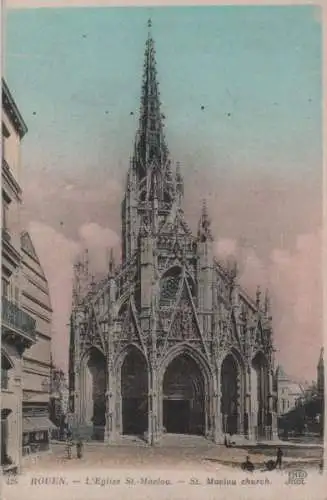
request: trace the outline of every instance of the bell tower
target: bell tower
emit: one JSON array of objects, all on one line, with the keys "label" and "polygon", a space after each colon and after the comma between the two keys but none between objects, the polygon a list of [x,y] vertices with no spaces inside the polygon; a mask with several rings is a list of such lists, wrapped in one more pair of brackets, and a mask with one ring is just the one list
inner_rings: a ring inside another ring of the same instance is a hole
[{"label": "bell tower", "polygon": [[155,44],[151,32],[152,22],[148,20],[148,35],[145,46],[145,50],[141,93],[139,122],[134,144],[134,149],[127,176],[125,194],[122,204],[122,225],[123,261],[128,260],[134,253],[138,246],[141,229],[146,232],[157,233],[160,220],[169,213],[176,197],[176,190],[180,189],[181,180],[179,171],[177,177],[173,175],[169,153],[166,143],[164,132],[164,116],[161,110],[160,94],[157,77]]}]

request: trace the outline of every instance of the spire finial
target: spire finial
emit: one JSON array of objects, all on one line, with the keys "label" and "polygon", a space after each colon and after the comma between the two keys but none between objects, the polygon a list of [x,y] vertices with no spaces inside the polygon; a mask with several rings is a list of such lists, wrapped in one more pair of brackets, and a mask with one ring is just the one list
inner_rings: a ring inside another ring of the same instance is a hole
[{"label": "spire finial", "polygon": [[270,290],[266,289],[265,294],[265,313],[268,315],[270,311],[270,298],[269,291]]},{"label": "spire finial", "polygon": [[108,269],[110,278],[112,275],[113,277],[115,265],[114,258],[113,248],[111,247],[108,253]]},{"label": "spire finial", "polygon": [[260,285],[257,286],[256,295],[256,305],[258,309],[260,307],[261,295],[261,289]]},{"label": "spire finial", "polygon": [[83,264],[85,277],[89,278],[89,255],[87,247],[84,252],[84,262]]},{"label": "spire finial", "polygon": [[207,202],[205,198],[202,201],[202,214],[203,218],[208,219],[208,217]]},{"label": "spire finial", "polygon": [[210,223],[211,223],[209,218],[207,206],[207,202],[204,198],[202,201],[202,206],[201,215],[199,223],[199,226],[198,235],[201,240],[201,241],[212,240],[212,237],[210,229]]},{"label": "spire finial", "polygon": [[[136,134],[135,145],[134,158],[139,177],[145,178],[152,164],[156,163],[161,176],[164,176],[165,166],[169,158],[169,154],[164,134],[164,116],[161,111],[161,107],[159,87],[157,76],[155,43],[151,34],[152,22],[150,18],[147,23],[148,31],[148,37],[145,44],[144,65],[142,84],[140,114],[138,130]],[[159,182],[165,186],[164,178]],[[169,192],[169,185],[167,189]]]}]

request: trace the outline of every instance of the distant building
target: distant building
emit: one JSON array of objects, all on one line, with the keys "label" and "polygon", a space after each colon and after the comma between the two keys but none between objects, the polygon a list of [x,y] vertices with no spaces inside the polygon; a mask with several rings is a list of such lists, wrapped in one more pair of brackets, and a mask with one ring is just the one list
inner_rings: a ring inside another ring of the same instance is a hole
[{"label": "distant building", "polygon": [[69,392],[67,383],[65,375],[63,370],[57,368],[52,365],[51,374],[51,383],[50,406],[50,419],[55,425],[58,429],[58,434],[61,435],[65,426],[67,423],[67,419],[69,396]]},{"label": "distant building", "polygon": [[34,318],[36,326],[37,342],[30,348],[25,351],[23,358],[23,454],[29,454],[35,452],[49,450],[49,432],[53,426],[49,418],[49,407],[51,383],[50,379],[51,363],[51,329],[52,311],[48,283],[30,236],[27,232],[22,232],[21,237],[21,253],[22,257],[21,272],[21,307]]},{"label": "distant building", "polygon": [[324,348],[321,348],[320,356],[319,359],[317,367],[317,391],[319,396],[323,398],[324,396]]},{"label": "distant building", "polygon": [[283,368],[279,365],[276,370],[277,401],[277,415],[280,416],[284,415],[289,412],[295,408],[299,400],[304,394],[304,390],[301,384],[291,379],[285,372]]},{"label": "distant building", "polygon": [[21,141],[28,130],[5,81],[2,79],[2,256],[2,300],[1,323],[1,463],[3,470],[14,468],[18,470],[21,465],[22,443],[22,404],[24,381],[22,353],[36,343],[36,320],[21,307],[21,239],[20,213],[22,201],[22,191],[20,185],[20,151]]}]

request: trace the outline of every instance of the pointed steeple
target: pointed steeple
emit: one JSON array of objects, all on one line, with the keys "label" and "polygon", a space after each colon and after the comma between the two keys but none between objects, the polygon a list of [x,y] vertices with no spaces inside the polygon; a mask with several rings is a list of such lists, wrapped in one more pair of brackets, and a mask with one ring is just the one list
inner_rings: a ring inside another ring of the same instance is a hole
[{"label": "pointed steeple", "polygon": [[261,306],[261,289],[260,285],[258,285],[256,291],[256,305],[259,310]]},{"label": "pointed steeple", "polygon": [[202,209],[200,218],[199,222],[198,233],[198,238],[203,242],[208,240],[212,241],[213,240],[210,227],[211,223],[210,219],[209,218],[207,207],[206,200],[203,200],[202,205]]},{"label": "pointed steeple", "polygon": [[151,31],[152,24],[150,19],[148,22],[148,35],[145,47],[144,65],[141,98],[140,113],[138,130],[136,134],[134,154],[134,164],[139,182],[145,179],[146,191],[146,198],[149,199],[152,195],[153,184],[156,184],[159,200],[163,198],[164,193],[173,189],[173,182],[168,150],[165,139],[163,122],[164,116],[161,111],[160,93],[157,78],[155,45]]},{"label": "pointed steeple", "polygon": [[113,248],[110,248],[109,254],[108,257],[108,273],[109,277],[112,277],[114,275],[115,265],[113,250]]},{"label": "pointed steeple", "polygon": [[184,194],[184,187],[183,178],[181,172],[180,162],[177,162],[176,166],[175,181],[175,189],[178,199],[179,203]]},{"label": "pointed steeple", "polygon": [[264,303],[264,311],[268,319],[271,319],[271,304],[269,291],[267,288],[265,292]]}]

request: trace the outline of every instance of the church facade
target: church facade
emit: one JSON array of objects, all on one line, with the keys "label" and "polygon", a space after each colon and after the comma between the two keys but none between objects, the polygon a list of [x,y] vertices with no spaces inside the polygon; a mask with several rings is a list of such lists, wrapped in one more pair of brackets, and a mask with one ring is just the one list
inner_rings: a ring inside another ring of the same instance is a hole
[{"label": "church facade", "polygon": [[179,164],[173,166],[166,143],[158,89],[154,42],[149,29],[146,45],[139,123],[134,149],[127,174],[125,194],[122,203],[122,264],[116,267],[111,251],[106,278],[97,283],[89,279],[87,252],[76,265],[71,320],[69,380],[71,421],[74,429],[113,444],[121,434],[143,435],[153,445],[166,433],[199,434],[217,443],[223,442],[225,433],[238,434],[249,439],[273,439],[276,435],[276,397],[273,386],[273,335],[268,294],[263,299],[259,290],[253,299],[239,286],[236,266],[225,268],[215,259],[208,212],[205,203],[200,214],[197,234],[193,235],[185,219],[182,207],[184,185]]}]

